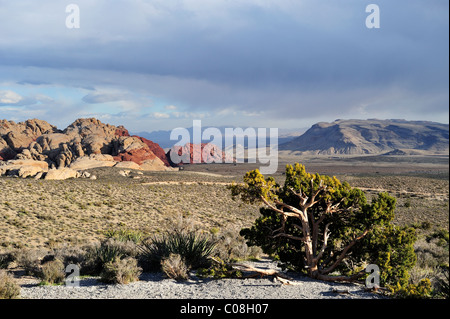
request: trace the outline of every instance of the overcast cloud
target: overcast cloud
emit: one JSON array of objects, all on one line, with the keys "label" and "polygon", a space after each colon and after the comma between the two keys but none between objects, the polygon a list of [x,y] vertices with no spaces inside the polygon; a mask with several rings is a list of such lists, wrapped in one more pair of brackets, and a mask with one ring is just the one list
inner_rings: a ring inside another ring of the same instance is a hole
[{"label": "overcast cloud", "polygon": [[[68,29],[65,24],[67,3],[55,0],[0,0],[0,117],[19,121],[36,116],[62,128],[80,117],[94,116],[114,125],[122,124],[133,131],[149,131],[191,125],[193,119],[201,119],[205,125],[222,125],[294,128],[309,126],[319,121],[331,121],[338,118],[404,118],[410,120],[430,120],[448,123],[449,85],[448,0],[344,1],[318,0],[167,0],[98,1],[72,0],[80,9],[80,29]],[[368,29],[365,24],[366,16],[365,8],[372,2],[380,7],[380,29]]]}]

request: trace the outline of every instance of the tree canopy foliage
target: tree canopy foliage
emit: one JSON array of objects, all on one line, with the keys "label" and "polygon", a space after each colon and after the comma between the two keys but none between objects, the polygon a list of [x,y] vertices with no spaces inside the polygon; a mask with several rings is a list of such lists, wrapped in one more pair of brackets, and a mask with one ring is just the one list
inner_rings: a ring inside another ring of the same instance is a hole
[{"label": "tree canopy foliage", "polygon": [[386,193],[379,193],[369,203],[363,191],[333,177],[305,172],[305,167],[297,163],[293,166],[287,164],[284,185],[280,185],[271,177],[265,177],[256,169],[245,174],[243,184],[234,184],[230,187],[234,198],[238,197],[245,202],[253,203],[260,202],[264,204],[260,211],[261,215],[251,228],[242,229],[241,233],[246,239],[249,245],[256,245],[262,247],[263,251],[276,257],[287,267],[304,272],[313,278],[330,281],[352,281],[360,279],[367,275],[364,270],[368,264],[376,264],[380,269],[380,280],[382,285],[399,283],[403,285],[407,283],[409,278],[408,271],[414,266],[416,259],[413,246],[416,239],[414,228],[398,227],[393,224],[396,199]]}]

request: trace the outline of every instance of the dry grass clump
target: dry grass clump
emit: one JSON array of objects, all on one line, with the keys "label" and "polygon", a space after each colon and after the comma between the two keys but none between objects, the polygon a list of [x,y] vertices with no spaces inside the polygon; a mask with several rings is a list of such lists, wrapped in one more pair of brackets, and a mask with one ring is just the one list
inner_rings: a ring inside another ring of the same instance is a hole
[{"label": "dry grass clump", "polygon": [[121,284],[127,284],[134,281],[138,281],[139,277],[142,272],[142,268],[139,267],[136,259],[132,257],[126,257],[122,259],[117,258],[104,264],[103,266],[103,270],[100,275],[100,280],[106,283]]},{"label": "dry grass clump", "polygon": [[19,298],[20,294],[20,287],[10,275],[4,270],[0,269],[0,299],[14,299]]},{"label": "dry grass clump", "polygon": [[104,269],[106,264],[111,264],[120,259],[128,257],[135,258],[139,252],[136,244],[130,241],[123,242],[111,238],[101,242],[100,244],[93,245],[85,247],[85,252],[84,257],[80,265],[81,269],[80,271],[82,275],[100,275]]},{"label": "dry grass clump", "polygon": [[170,278],[179,281],[187,280],[189,276],[188,273],[189,269],[185,262],[183,258],[180,254],[175,254],[171,253],[168,257],[163,259],[161,262],[161,270]]},{"label": "dry grass clump", "polygon": [[63,262],[57,259],[46,262],[40,266],[39,271],[39,275],[38,275],[41,280],[41,284],[45,285],[62,284],[65,280],[66,275],[64,266]]},{"label": "dry grass clump", "polygon": [[241,229],[231,226],[223,230],[213,229],[213,238],[217,244],[214,253],[214,255],[224,261],[228,262],[232,262],[240,260],[246,260],[259,259],[262,254],[262,250],[260,247],[254,246],[249,247],[246,243],[245,238],[239,234],[240,230]]},{"label": "dry grass clump", "polygon": [[23,248],[17,250],[15,254],[15,260],[18,266],[24,269],[26,275],[37,276],[39,275],[41,261],[47,256],[49,251],[45,249],[27,249]]}]

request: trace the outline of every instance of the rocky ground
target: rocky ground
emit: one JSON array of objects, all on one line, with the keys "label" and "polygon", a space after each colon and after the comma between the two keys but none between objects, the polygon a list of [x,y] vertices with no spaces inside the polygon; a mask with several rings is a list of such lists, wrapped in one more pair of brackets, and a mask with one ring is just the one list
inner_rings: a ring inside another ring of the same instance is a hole
[{"label": "rocky ground", "polygon": [[[100,282],[95,278],[91,277],[81,279],[79,287],[53,286],[39,286],[33,281],[22,284],[21,297],[27,299],[374,299],[385,298],[381,295],[366,291],[364,286],[358,284],[330,283],[313,280],[302,275],[288,274],[293,279],[292,284],[286,285],[272,278],[222,279],[218,280],[210,279],[203,279],[193,276],[188,281],[178,282],[172,279],[167,279],[160,273],[145,273],[140,277],[140,281],[124,285],[108,285]],[[246,263],[262,269],[277,269],[276,263],[266,260]]]}]

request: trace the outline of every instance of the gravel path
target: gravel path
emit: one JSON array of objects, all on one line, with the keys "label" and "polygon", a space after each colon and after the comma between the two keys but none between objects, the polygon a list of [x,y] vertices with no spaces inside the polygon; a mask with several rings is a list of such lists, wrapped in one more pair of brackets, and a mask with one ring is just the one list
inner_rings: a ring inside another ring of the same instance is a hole
[{"label": "gravel path", "polygon": [[[182,283],[171,279],[164,278],[163,274],[155,273],[146,273],[141,276],[140,281],[124,285],[107,285],[100,282],[95,278],[81,278],[79,287],[53,286],[38,286],[34,284],[23,285],[21,291],[21,297],[25,299],[250,299],[360,299],[374,299],[382,297],[372,293],[364,291],[364,286],[353,284],[330,283],[313,280],[307,277],[298,275],[290,275],[293,280],[294,285],[284,285],[270,277],[241,279],[220,279],[220,280],[193,278]],[[264,261],[250,264],[259,268],[276,268],[276,263]]]}]

